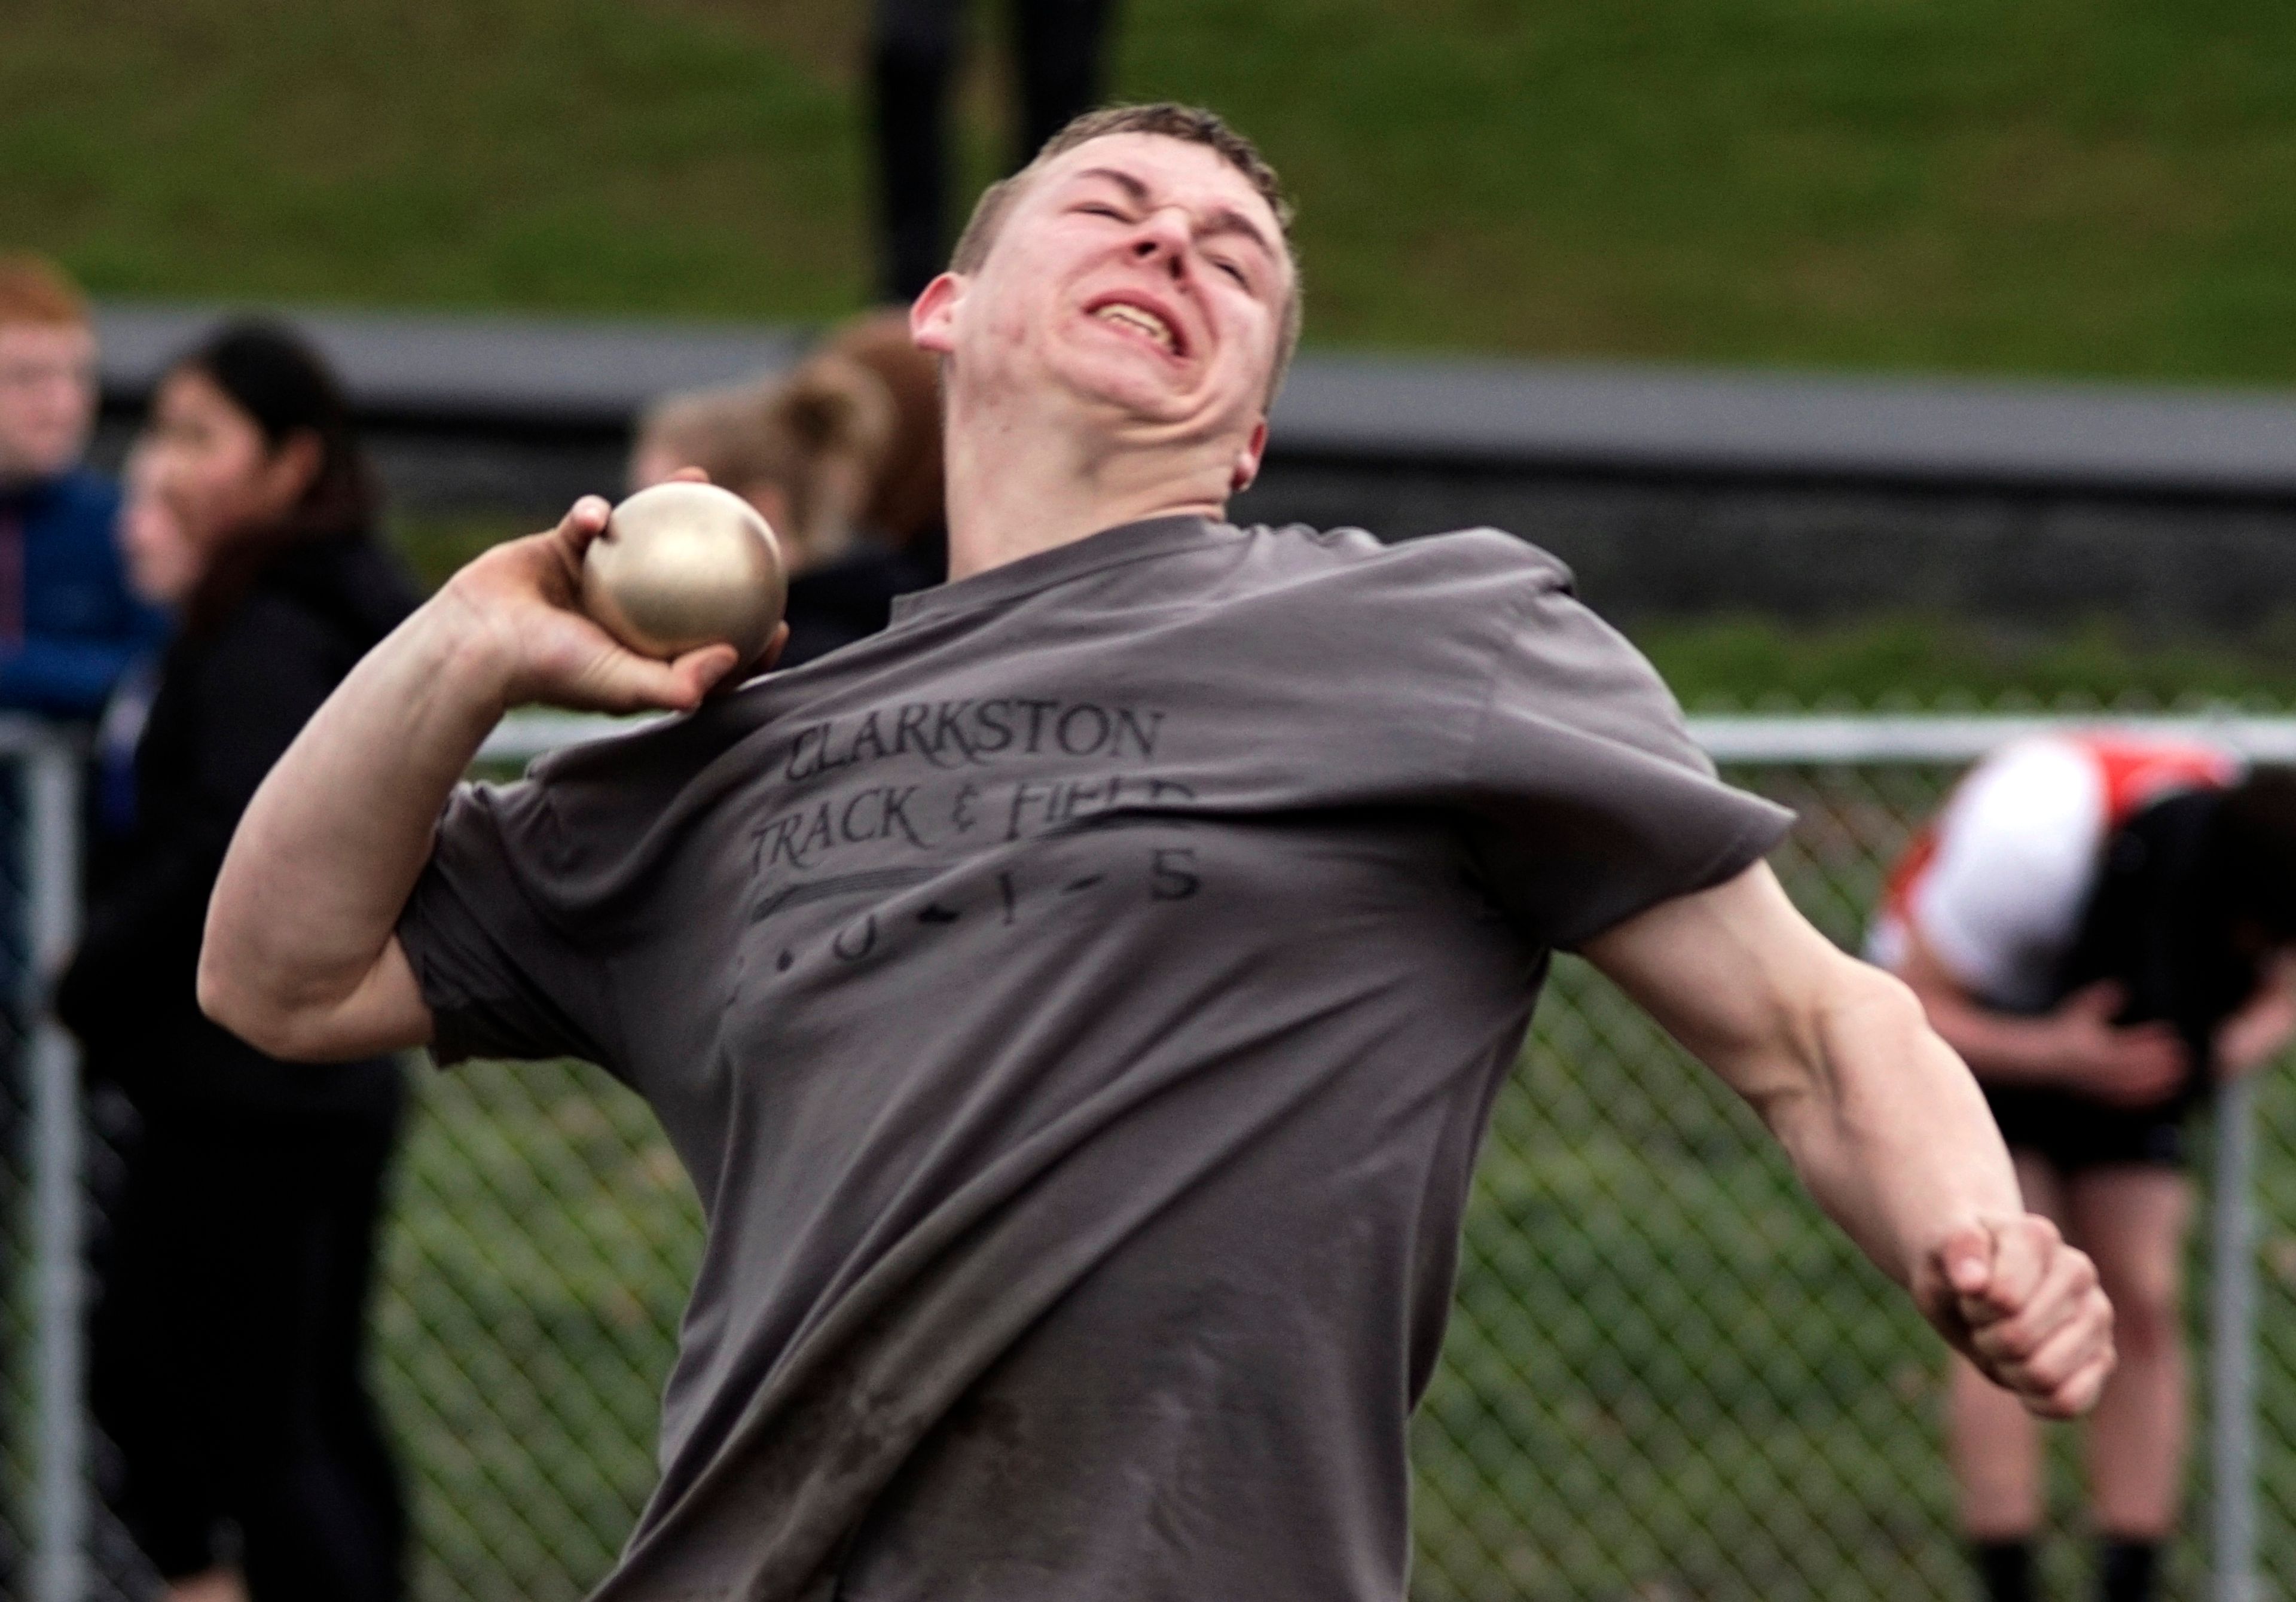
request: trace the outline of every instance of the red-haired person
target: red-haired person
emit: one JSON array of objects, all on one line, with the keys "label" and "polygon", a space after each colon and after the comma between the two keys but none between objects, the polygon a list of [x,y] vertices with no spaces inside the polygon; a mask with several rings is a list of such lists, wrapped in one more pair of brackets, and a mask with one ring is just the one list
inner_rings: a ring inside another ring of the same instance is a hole
[{"label": "red-haired person", "polygon": [[158,645],[166,627],[159,613],[135,600],[125,582],[113,534],[120,500],[115,485],[82,465],[97,407],[96,342],[84,298],[59,269],[36,256],[0,253],[0,707],[78,719],[98,716],[123,669]]},{"label": "red-haired person", "polygon": [[[1933,1026],[1976,1072],[2012,1153],[2025,1200],[2090,1254],[2116,1309],[2120,1361],[2087,1424],[2087,1467],[2102,1598],[2144,1602],[2155,1594],[2160,1545],[2173,1532],[2182,1492],[2187,1406],[2179,1269],[2194,1199],[2185,1159],[2187,1117],[2214,1083],[2253,1070],[2279,1052],[2296,1028],[2284,953],[2296,936],[2296,781],[2282,771],[2249,771],[2215,748],[2096,734],[2037,738],[2007,744],[1972,769],[1898,866],[1869,949],[1915,990]],[[2037,1425],[2017,1401],[1964,1363],[1955,1367],[1950,1419],[1964,1525],[1990,1602],[2028,1602],[2045,1482]]]}]

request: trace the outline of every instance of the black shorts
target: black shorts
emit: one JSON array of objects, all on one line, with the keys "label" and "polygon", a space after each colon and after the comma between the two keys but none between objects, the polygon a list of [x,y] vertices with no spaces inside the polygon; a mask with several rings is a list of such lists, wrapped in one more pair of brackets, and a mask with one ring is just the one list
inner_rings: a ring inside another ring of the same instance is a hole
[{"label": "black shorts", "polygon": [[2013,1150],[2040,1154],[2062,1176],[2104,1166],[2155,1165],[2181,1171],[2188,1166],[2185,1128],[2193,1097],[2181,1095],[2165,1103],[2132,1108],[2111,1105],[2081,1095],[2053,1089],[1986,1085],[1983,1089],[2006,1144]]}]

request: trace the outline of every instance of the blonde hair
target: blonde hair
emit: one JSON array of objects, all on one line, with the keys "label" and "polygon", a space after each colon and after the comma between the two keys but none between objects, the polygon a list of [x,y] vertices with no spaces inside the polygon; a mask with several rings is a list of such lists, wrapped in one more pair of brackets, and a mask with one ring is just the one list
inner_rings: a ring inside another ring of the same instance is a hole
[{"label": "blonde hair", "polygon": [[788,503],[783,532],[795,544],[811,551],[829,551],[846,542],[868,498],[894,428],[894,404],[876,375],[843,357],[826,355],[812,357],[783,380],[673,395],[656,403],[642,418],[636,443],[638,452],[656,451],[707,472],[712,481],[741,493],[767,482],[779,488]]}]

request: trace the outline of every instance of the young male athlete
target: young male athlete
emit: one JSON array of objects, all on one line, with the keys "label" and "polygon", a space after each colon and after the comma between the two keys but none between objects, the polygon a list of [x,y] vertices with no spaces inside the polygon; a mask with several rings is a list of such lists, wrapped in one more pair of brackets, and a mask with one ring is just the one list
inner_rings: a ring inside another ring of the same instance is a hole
[{"label": "young male athlete", "polygon": [[[2095,734],[2017,741],[1975,767],[1899,866],[1871,942],[1872,954],[1915,986],[1934,1026],[1975,1070],[2013,1155],[2024,1195],[2092,1254],[2118,1313],[2119,1367],[2103,1390],[2088,1429],[2088,1471],[2102,1602],[2146,1602],[2155,1593],[2159,1546],[2173,1530],[2182,1493],[2187,1405],[2179,1268],[2194,1200],[2185,1157],[2185,1117],[2214,1081],[2251,1071],[2285,1047],[2296,1021],[2281,952],[2296,938],[2296,778],[2267,769],[2245,774],[2226,752],[2204,745]],[[1964,1364],[1956,1370],[1951,1423],[1964,1522],[1990,1602],[2030,1602],[2043,1478],[2038,1432],[2022,1410]]]},{"label": "young male athlete", "polygon": [[[428,1041],[438,1056],[581,1055],[647,1096],[700,1189],[709,1230],[665,1406],[662,1480],[603,1598],[1397,1602],[1406,1588],[1407,1416],[1436,1362],[1475,1146],[1554,949],[1583,950],[1752,1100],[1825,1206],[1962,1350],[2041,1411],[2084,1409],[2111,1367],[2110,1312],[2087,1260],[2027,1213],[1977,1088],[1898,982],[1839,954],[1795,914],[1761,861],[1786,816],[1717,783],[1646,664],[1576,603],[1550,557],[1488,530],[1385,549],[1361,533],[1231,527],[1220,513],[1257,470],[1300,300],[1276,182],[1252,148],[1210,115],[1168,105],[1095,113],[984,200],[951,266],[914,304],[914,337],[946,361],[952,581],[906,600],[885,634],[706,701],[729,651],[652,663],[623,653],[571,607],[576,562],[606,510],[599,502],[466,568],[321,711],[250,809],[213,904],[201,988],[212,1013],[275,1052],[321,1060]],[[505,707],[529,701],[693,715],[547,760],[521,785],[457,788],[465,763]]]}]

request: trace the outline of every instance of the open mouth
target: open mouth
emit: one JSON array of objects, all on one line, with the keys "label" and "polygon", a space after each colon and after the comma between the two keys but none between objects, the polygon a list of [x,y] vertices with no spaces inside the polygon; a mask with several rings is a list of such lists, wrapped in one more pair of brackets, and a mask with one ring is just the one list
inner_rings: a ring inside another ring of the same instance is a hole
[{"label": "open mouth", "polygon": [[1111,325],[1136,333],[1159,347],[1168,355],[1177,357],[1185,355],[1185,345],[1176,327],[1167,319],[1152,310],[1130,301],[1114,300],[1093,308],[1088,315]]}]

